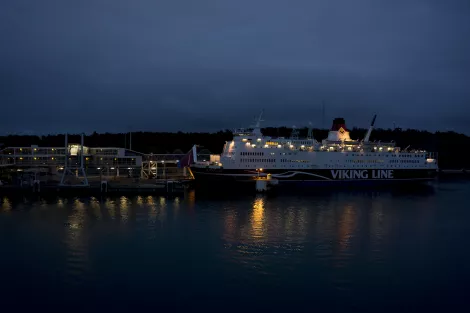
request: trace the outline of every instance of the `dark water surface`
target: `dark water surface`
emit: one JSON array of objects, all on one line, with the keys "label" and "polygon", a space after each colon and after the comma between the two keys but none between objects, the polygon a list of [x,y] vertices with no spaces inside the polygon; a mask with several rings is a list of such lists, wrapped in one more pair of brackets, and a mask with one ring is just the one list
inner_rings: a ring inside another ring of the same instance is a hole
[{"label": "dark water surface", "polygon": [[67,312],[122,311],[174,311],[184,309],[199,312],[249,312],[293,310],[303,312],[406,312],[411,311],[460,310],[466,307],[470,274],[470,256],[468,240],[470,236],[470,182],[440,182],[430,189],[406,192],[335,192],[312,195],[204,197],[192,192],[176,199],[152,196],[111,198],[24,198],[0,197],[0,299],[5,312],[27,308],[32,310],[51,309]]}]

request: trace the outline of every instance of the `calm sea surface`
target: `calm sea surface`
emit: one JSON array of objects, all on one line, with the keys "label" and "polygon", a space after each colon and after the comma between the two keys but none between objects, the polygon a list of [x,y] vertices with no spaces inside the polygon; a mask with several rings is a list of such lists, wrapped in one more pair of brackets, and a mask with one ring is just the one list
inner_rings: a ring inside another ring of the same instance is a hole
[{"label": "calm sea surface", "polygon": [[337,192],[303,195],[207,197],[191,192],[176,198],[150,196],[95,198],[24,198],[0,196],[0,306],[4,312],[25,309],[52,309],[66,312],[123,311],[174,311],[183,309],[199,312],[265,312],[294,310],[304,312],[405,312],[412,311],[461,310],[466,307],[470,277],[470,181],[437,182],[432,188],[407,192]]}]

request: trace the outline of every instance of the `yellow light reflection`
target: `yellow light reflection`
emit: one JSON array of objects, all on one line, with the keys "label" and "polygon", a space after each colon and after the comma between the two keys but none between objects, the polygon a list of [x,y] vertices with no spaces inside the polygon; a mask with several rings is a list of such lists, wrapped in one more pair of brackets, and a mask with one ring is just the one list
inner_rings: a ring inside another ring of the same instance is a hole
[{"label": "yellow light reflection", "polygon": [[192,210],[194,209],[195,203],[195,190],[188,190],[186,194],[185,195],[185,200],[189,209]]},{"label": "yellow light reflection", "polygon": [[128,220],[129,214],[129,202],[130,202],[128,198],[124,196],[123,195],[120,199],[120,215],[121,219],[125,224]]},{"label": "yellow light reflection", "polygon": [[96,219],[101,219],[102,215],[101,212],[101,208],[100,203],[97,198],[93,197],[92,197],[90,201],[90,205],[93,211],[93,213]]},{"label": "yellow light reflection", "polygon": [[86,208],[84,204],[79,198],[75,199],[72,206],[73,210],[72,209],[72,214],[69,216],[68,221],[69,228],[74,229],[78,229],[82,228],[84,221]]},{"label": "yellow light reflection", "polygon": [[159,217],[160,221],[164,220],[165,219],[167,214],[166,205],[166,198],[164,197],[160,197],[159,202],[160,205],[159,210],[160,212]]},{"label": "yellow light reflection", "polygon": [[148,196],[147,199],[146,198],[148,204],[151,205],[155,205],[155,201],[153,197],[154,196]]},{"label": "yellow light reflection", "polygon": [[111,219],[115,219],[116,211],[116,206],[115,202],[107,198],[105,202],[105,207],[108,211],[109,215],[111,218]]},{"label": "yellow light reflection", "polygon": [[180,208],[180,201],[179,197],[175,197],[174,201],[173,202],[173,208],[174,214],[174,218],[176,218]]},{"label": "yellow light reflection", "polygon": [[10,212],[12,208],[12,205],[9,199],[5,197],[4,196],[2,203],[2,211],[5,212]]},{"label": "yellow light reflection", "polygon": [[263,197],[259,197],[254,201],[253,206],[253,210],[251,216],[252,238],[255,239],[262,239],[265,235],[265,200]]},{"label": "yellow light reflection", "polygon": [[136,203],[141,207],[144,205],[143,197],[139,196],[138,195]]},{"label": "yellow light reflection", "polygon": [[148,208],[148,226],[149,232],[148,230],[149,239],[153,239],[156,238],[155,228],[157,213],[157,205],[156,205],[153,197],[149,195],[146,199],[147,204]]}]

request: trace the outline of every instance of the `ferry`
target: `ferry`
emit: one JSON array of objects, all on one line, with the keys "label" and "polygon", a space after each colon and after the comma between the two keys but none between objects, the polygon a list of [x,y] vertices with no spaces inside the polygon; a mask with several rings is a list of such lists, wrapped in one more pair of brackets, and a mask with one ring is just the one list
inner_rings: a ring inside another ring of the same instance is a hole
[{"label": "ferry", "polygon": [[370,141],[370,137],[376,118],[376,114],[363,140],[354,140],[350,138],[350,133],[343,118],[335,118],[329,131],[327,138],[319,142],[312,137],[312,130],[310,129],[306,138],[299,138],[298,133],[295,128],[290,138],[276,138],[264,136],[261,131],[262,112],[253,127],[246,129],[238,129],[233,132],[233,141],[226,142],[220,155],[211,155],[209,160],[198,160],[197,153],[197,146],[194,146],[185,160],[197,184],[218,182],[243,183],[252,182],[261,177],[267,177],[277,180],[279,184],[318,184],[322,185],[367,183],[374,185],[384,183],[407,183],[426,182],[436,178],[438,170],[437,154],[423,150],[411,150],[398,148],[394,142]]}]

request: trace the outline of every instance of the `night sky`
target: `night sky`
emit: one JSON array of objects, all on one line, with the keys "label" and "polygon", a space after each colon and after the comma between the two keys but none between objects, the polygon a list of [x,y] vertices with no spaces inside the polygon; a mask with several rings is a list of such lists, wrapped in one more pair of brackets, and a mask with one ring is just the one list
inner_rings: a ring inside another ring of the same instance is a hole
[{"label": "night sky", "polygon": [[105,132],[132,131],[211,131],[248,125],[261,108],[265,109],[266,126],[306,126],[310,120],[317,128],[322,126],[321,104],[323,100],[326,108],[325,126],[329,126],[333,117],[343,116],[349,126],[367,127],[374,113],[378,114],[376,127],[391,128],[394,122],[401,127],[434,130],[453,130],[469,134],[470,116],[470,0],[150,0],[0,0],[0,134],[17,133]]}]

